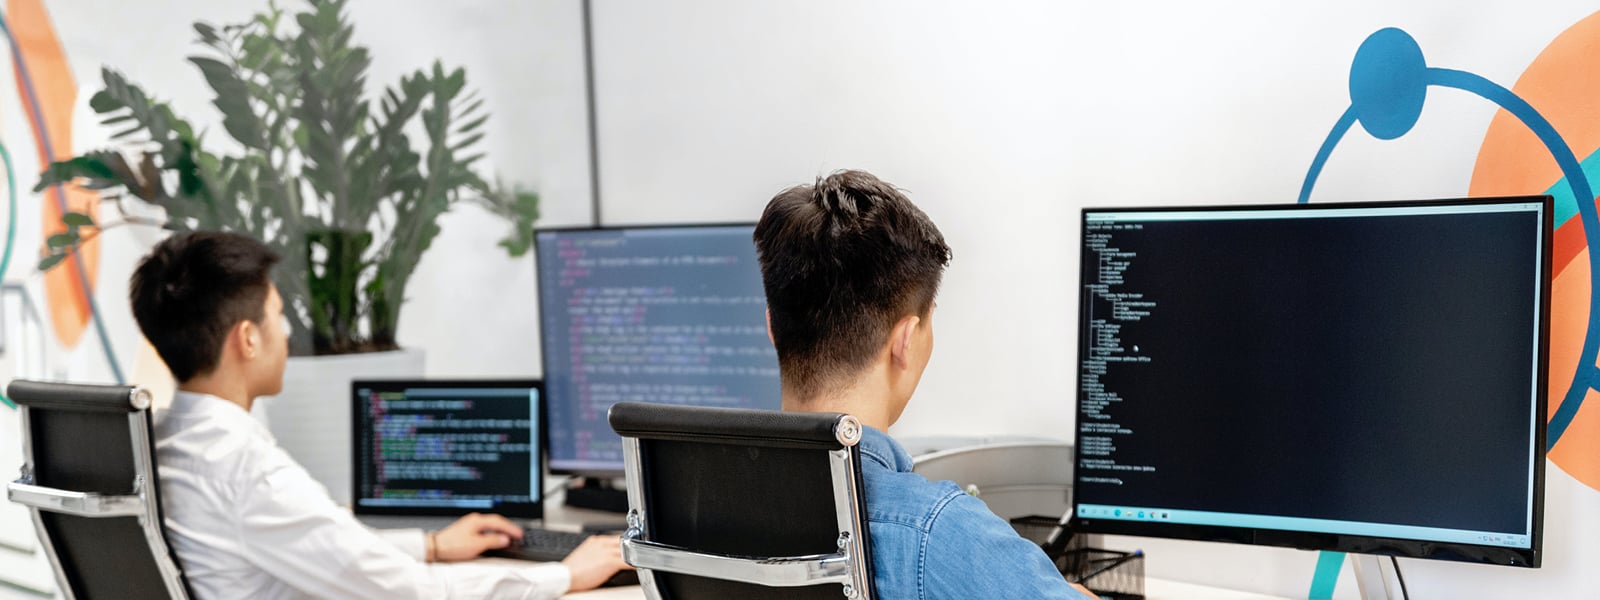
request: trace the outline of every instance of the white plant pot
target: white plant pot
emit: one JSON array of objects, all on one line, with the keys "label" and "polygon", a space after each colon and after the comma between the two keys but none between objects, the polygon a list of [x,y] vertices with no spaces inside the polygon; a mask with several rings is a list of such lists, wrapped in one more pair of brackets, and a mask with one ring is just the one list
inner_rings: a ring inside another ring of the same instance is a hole
[{"label": "white plant pot", "polygon": [[351,504],[352,470],[351,382],[355,379],[421,379],[424,375],[424,351],[417,349],[404,349],[399,351],[325,356],[291,357],[286,367],[282,392],[276,396],[260,398],[255,404],[255,416],[265,422],[279,444],[317,480],[325,486],[333,499],[342,506]]}]

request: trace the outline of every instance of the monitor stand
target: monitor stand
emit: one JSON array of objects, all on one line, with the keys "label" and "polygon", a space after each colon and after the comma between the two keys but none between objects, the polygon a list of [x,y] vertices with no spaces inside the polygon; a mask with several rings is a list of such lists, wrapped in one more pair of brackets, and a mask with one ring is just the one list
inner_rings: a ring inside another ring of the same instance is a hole
[{"label": "monitor stand", "polygon": [[1398,581],[1398,574],[1391,575],[1394,571],[1393,563],[1388,556],[1322,551],[1319,557],[1316,571],[1309,596],[1312,600],[1331,599],[1340,572],[1347,559],[1353,571],[1361,600],[1395,600],[1403,597],[1402,593],[1391,585],[1391,581]]},{"label": "monitor stand", "polygon": [[1362,600],[1389,600],[1401,598],[1398,592],[1391,594],[1389,582],[1395,579],[1388,574],[1393,570],[1389,557],[1363,554],[1351,554],[1347,556],[1352,560],[1352,566],[1361,595]]},{"label": "monitor stand", "polygon": [[625,488],[614,484],[612,479],[584,477],[576,480],[574,484],[568,487],[565,493],[565,505],[570,507],[617,513],[628,513],[628,500]]}]

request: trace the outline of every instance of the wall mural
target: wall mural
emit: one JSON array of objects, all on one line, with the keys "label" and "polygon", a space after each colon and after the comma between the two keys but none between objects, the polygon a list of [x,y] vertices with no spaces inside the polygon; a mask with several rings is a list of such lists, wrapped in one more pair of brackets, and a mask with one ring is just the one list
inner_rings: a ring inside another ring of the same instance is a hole
[{"label": "wall mural", "polygon": [[1600,351],[1600,321],[1594,320],[1597,296],[1592,293],[1591,274],[1600,255],[1592,251],[1600,240],[1600,225],[1591,178],[1600,178],[1600,80],[1592,75],[1600,66],[1600,12],[1567,29],[1543,51],[1511,90],[1468,71],[1429,66],[1418,43],[1404,30],[1389,28],[1374,33],[1361,45],[1352,64],[1349,79],[1351,105],[1338,120],[1312,162],[1298,200],[1308,202],[1321,171],[1342,138],[1356,123],[1376,139],[1391,140],[1405,135],[1420,120],[1429,88],[1454,90],[1476,95],[1500,107],[1481,146],[1469,191],[1474,196],[1549,194],[1555,198],[1552,273],[1549,423],[1547,437],[1550,460],[1590,488],[1600,489],[1600,400],[1585,401],[1598,393],[1596,358]]},{"label": "wall mural", "polygon": [[[71,146],[73,113],[78,91],[64,50],[41,0],[8,0],[3,18],[5,32],[9,43],[17,90],[22,109],[32,129],[34,149],[41,164],[75,156]],[[64,348],[76,347],[91,321],[100,247],[96,240],[83,246],[81,257],[45,274],[46,304],[57,340]],[[68,211],[98,216],[97,194],[89,190],[56,186],[45,193],[41,203],[42,240],[63,230],[61,215]],[[33,267],[32,252],[22,251],[18,267],[26,271]],[[24,189],[31,187],[33,178],[16,174],[7,174],[18,179]]]}]

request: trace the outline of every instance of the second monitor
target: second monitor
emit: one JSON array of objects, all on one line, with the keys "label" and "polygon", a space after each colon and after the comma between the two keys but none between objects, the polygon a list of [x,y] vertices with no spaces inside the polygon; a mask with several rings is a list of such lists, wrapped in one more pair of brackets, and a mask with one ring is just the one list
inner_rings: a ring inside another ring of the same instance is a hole
[{"label": "second monitor", "polygon": [[619,477],[623,469],[620,439],[605,421],[608,408],[617,402],[634,401],[722,407],[779,408],[780,396],[777,357],[765,330],[765,298],[750,224],[540,230],[536,235],[543,369],[548,400],[549,466],[553,472]]}]

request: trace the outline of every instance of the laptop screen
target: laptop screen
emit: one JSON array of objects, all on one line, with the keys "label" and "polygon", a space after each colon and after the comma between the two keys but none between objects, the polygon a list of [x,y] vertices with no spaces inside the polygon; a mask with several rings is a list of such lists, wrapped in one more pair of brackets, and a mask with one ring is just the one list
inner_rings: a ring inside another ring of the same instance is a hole
[{"label": "laptop screen", "polygon": [[491,512],[517,518],[542,518],[541,425],[542,384],[538,381],[392,381],[356,380],[352,384],[354,512],[358,514],[409,515],[458,515],[473,512]]}]

